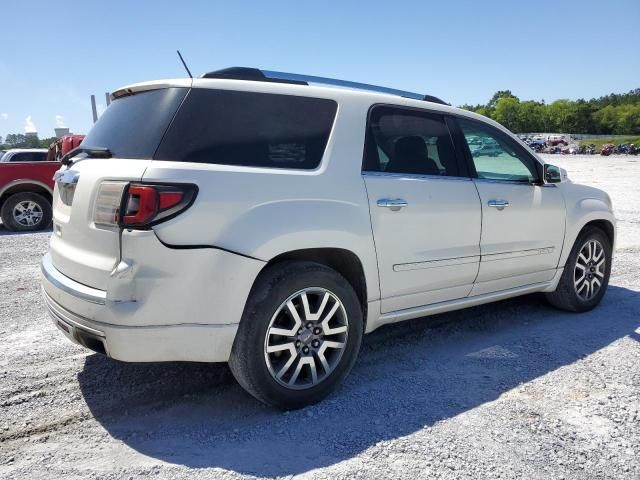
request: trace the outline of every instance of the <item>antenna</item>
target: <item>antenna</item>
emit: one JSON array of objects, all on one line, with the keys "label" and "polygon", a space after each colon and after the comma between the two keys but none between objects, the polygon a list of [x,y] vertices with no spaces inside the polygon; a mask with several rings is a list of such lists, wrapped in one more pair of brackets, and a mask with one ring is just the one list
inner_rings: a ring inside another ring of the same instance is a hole
[{"label": "antenna", "polygon": [[193,79],[193,77],[188,67],[179,50],[177,50],[177,53],[183,65],[189,76],[189,77]]}]

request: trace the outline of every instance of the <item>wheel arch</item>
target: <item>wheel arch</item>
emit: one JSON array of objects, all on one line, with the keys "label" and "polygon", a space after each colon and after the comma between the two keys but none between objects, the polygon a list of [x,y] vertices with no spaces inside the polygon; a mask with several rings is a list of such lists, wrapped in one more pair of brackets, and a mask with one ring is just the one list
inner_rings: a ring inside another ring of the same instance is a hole
[{"label": "wheel arch", "polygon": [[53,200],[53,190],[47,185],[35,180],[15,180],[4,186],[0,191],[0,208],[9,197],[16,193],[34,193],[42,195],[51,205]]},{"label": "wheel arch", "polygon": [[570,253],[575,243],[584,230],[590,227],[596,227],[603,231],[611,242],[612,250],[614,254],[615,250],[616,233],[615,218],[611,212],[595,211],[584,217],[577,225],[567,231],[567,235],[565,239],[565,243],[559,263],[559,267],[564,267],[568,259]]},{"label": "wheel arch", "polygon": [[285,261],[305,261],[312,262],[324,265],[334,270],[343,276],[349,283],[356,293],[360,302],[363,311],[364,327],[366,327],[368,308],[368,293],[367,284],[364,267],[362,262],[356,254],[350,250],[342,248],[322,247],[324,248],[306,248],[284,252],[275,256],[267,262],[254,282],[266,268]]},{"label": "wheel arch", "polygon": [[598,228],[604,232],[610,241],[613,249],[615,242],[615,228],[613,224],[609,221],[604,219],[599,219],[590,221],[584,225],[578,234],[578,237],[587,227],[594,227]]}]

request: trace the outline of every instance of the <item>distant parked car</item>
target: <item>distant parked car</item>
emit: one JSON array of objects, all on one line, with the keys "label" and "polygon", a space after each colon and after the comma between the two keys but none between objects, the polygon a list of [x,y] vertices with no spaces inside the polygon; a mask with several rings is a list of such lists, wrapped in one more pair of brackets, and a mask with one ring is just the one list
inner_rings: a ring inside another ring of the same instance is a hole
[{"label": "distant parked car", "polygon": [[579,150],[579,146],[575,144],[571,144],[567,146],[562,148],[561,151],[562,154],[577,154]]},{"label": "distant parked car", "polygon": [[562,145],[566,145],[569,143],[564,135],[550,135],[547,140],[547,143],[551,146]]},{"label": "distant parked car", "polygon": [[0,215],[5,228],[12,231],[29,231],[42,229],[50,225],[52,216],[53,175],[60,166],[60,162],[47,162],[47,149],[12,149],[5,152],[0,159]]},{"label": "distant parked car", "polygon": [[13,162],[37,162],[46,161],[47,157],[47,149],[9,149],[0,157],[0,161],[4,163]]},{"label": "distant parked car", "polygon": [[492,157],[500,155],[502,153],[502,149],[498,145],[494,143],[487,143],[482,145],[473,151],[473,156],[490,156]]},{"label": "distant parked car", "polygon": [[536,141],[529,141],[528,146],[534,151],[540,153],[544,149],[546,145],[544,141],[538,140],[534,140]]}]

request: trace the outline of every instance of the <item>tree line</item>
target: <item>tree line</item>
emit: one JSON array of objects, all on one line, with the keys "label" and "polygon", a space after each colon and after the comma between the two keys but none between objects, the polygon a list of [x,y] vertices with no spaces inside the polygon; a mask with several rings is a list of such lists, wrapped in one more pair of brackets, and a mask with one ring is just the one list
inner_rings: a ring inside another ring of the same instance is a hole
[{"label": "tree line", "polygon": [[589,100],[580,99],[574,100],[561,99],[549,104],[532,100],[522,101],[509,90],[503,90],[496,92],[486,105],[464,105],[460,107],[488,117],[500,123],[512,131],[518,133],[551,132],[585,134],[640,134],[640,87],[623,94],[611,94]]},{"label": "tree line", "polygon": [[14,134],[7,134],[4,140],[0,135],[0,150],[4,150],[14,148],[48,148],[56,139],[56,137],[52,137],[41,139],[36,135]]}]

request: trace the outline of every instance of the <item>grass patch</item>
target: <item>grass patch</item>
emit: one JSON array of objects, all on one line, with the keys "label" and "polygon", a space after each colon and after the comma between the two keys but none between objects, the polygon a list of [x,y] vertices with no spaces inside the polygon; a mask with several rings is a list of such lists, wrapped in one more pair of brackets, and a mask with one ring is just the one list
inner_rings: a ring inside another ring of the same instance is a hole
[{"label": "grass patch", "polygon": [[618,145],[622,143],[632,143],[639,147],[640,143],[640,136],[630,136],[626,137],[599,138],[587,139],[582,139],[577,143],[584,145],[595,144],[597,149],[601,149],[604,144],[611,143],[615,145]]}]

